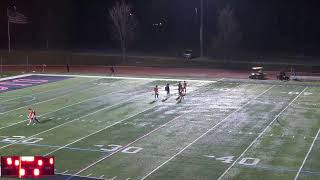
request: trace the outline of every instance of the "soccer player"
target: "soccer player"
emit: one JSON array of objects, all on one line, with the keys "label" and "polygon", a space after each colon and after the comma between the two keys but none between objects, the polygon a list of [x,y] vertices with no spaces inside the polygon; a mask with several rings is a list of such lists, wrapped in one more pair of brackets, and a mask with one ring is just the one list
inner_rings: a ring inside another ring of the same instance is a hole
[{"label": "soccer player", "polygon": [[184,98],[183,95],[183,87],[181,83],[182,82],[179,82],[178,87],[178,95],[179,95],[177,99],[175,99],[180,101]]},{"label": "soccer player", "polygon": [[28,109],[29,113],[28,115],[29,123],[26,125],[31,125],[29,124],[33,123],[33,125],[37,123],[40,123],[36,116],[36,112],[32,109],[30,108]]},{"label": "soccer player", "polygon": [[111,75],[112,76],[114,76],[115,72],[115,69],[113,65],[110,67]]},{"label": "soccer player", "polygon": [[180,92],[181,92],[183,88],[181,82],[179,82],[178,87],[178,94],[180,94]]},{"label": "soccer player", "polygon": [[170,88],[168,83],[165,88],[165,90],[167,93],[167,97],[171,96],[170,95]]},{"label": "soccer player", "polygon": [[186,95],[187,88],[187,84],[185,80],[183,83],[184,95]]},{"label": "soccer player", "polygon": [[156,85],[154,89],[155,96],[155,100],[159,99],[159,92],[158,85]]}]

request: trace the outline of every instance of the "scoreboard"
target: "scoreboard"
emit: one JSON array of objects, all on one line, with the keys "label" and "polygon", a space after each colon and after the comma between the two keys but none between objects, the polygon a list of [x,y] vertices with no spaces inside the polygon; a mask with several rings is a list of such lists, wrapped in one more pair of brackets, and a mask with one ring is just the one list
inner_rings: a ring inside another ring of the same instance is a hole
[{"label": "scoreboard", "polygon": [[52,156],[2,156],[1,159],[1,177],[14,178],[40,178],[48,176],[53,176],[54,174],[54,166],[55,158]]}]

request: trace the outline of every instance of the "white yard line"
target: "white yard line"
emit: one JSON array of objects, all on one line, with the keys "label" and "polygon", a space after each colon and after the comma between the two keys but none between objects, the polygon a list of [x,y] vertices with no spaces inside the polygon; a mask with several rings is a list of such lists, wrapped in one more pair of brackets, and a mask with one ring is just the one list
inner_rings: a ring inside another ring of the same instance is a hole
[{"label": "white yard line", "polygon": [[[87,176],[71,175],[73,174],[63,173],[55,173],[59,175],[69,176],[73,176],[83,178],[88,178]],[[96,179],[101,180],[105,180],[105,179],[98,177],[89,177],[89,178]]]},{"label": "white yard line", "polygon": [[215,83],[215,82],[223,80],[225,78],[222,78],[218,80],[203,80],[185,79],[178,79],[160,78],[151,78],[133,77],[127,77],[107,76],[99,76],[81,75],[68,75],[50,74],[31,74],[31,75],[48,76],[65,76],[80,77],[93,78],[97,78],[114,79],[132,80],[147,80],[170,81],[180,81],[197,82],[202,82]]},{"label": "white yard line", "polygon": [[[44,131],[41,132],[33,135],[27,138],[28,139],[32,138],[39,135],[50,131],[65,125],[81,119],[97,113],[105,110],[110,109],[114,107],[127,102],[137,98],[140,97],[139,95],[138,97],[130,98],[126,100],[113,105],[109,106],[106,107],[93,112],[83,116],[77,118],[67,122],[61,124],[53,127]],[[16,141],[16,142],[0,147],[0,149],[2,149],[10,146],[21,142],[22,141]]]},{"label": "white yard line", "polygon": [[[166,126],[170,123],[178,119],[184,115],[185,114],[182,114],[172,119],[164,124],[153,130],[147,133],[133,141],[129,143],[121,148],[120,148],[116,151],[106,156],[105,156],[91,164],[82,169],[76,173],[74,174],[77,175],[83,172],[99,163],[115,154],[121,151],[135,143],[148,136],[162,128]],[[70,179],[72,178],[71,176]]]},{"label": "white yard line", "polygon": [[[64,106],[54,111],[49,112],[41,115],[39,117],[45,116],[46,115],[51,114],[53,113],[69,107],[83,103],[91,100],[96,99],[101,97],[111,95],[115,93],[109,93],[111,94],[103,95],[91,98],[75,103],[70,105]],[[0,130],[3,129],[16,125],[22,123],[26,121],[28,121],[28,119],[22,121],[20,121],[7,126],[1,127],[0,126]]]},{"label": "white yard line", "polygon": [[283,112],[287,110],[295,100],[299,98],[301,94],[303,94],[308,87],[305,87],[291,102],[279,113],[276,116],[267,126],[251,143],[240,155],[221,175],[218,179],[219,180],[221,180],[227,173],[237,162],[257,141],[271,126]]},{"label": "white yard line", "polygon": [[[66,87],[60,87],[58,88],[52,89],[40,92],[29,94],[31,95],[25,95],[21,96],[6,100],[2,101],[0,101],[0,103],[2,103],[6,102],[11,101],[25,97],[35,97],[33,96],[37,95],[50,92],[53,91],[59,90],[64,88]],[[86,82],[82,82],[84,83],[89,83],[93,81],[96,81],[94,80]],[[38,84],[41,85],[45,85],[49,83],[44,83],[46,84]],[[75,87],[70,87],[71,89]],[[98,80],[97,78],[96,80]],[[53,81],[52,83],[54,83]],[[29,101],[31,101],[30,99]]]},{"label": "white yard line", "polygon": [[297,180],[303,168],[305,163],[309,156],[309,155],[311,152],[318,137],[320,132],[320,127],[316,135],[316,136],[313,141],[310,147],[308,152],[305,157],[302,164],[301,165],[294,179],[295,180]]},{"label": "white yard line", "polygon": [[250,100],[245,104],[234,111],[226,117],[221,121],[215,125],[203,134],[190,143],[177,153],[167,160],[154,169],[149,173],[142,178],[140,179],[143,180],[145,179],[158,170],[169,162],[184,151],[199,140],[213,130],[221,124],[225,122],[226,120],[237,112],[239,111],[251,103],[251,101],[252,101],[258,98],[263,95],[275,86],[274,84],[273,86],[272,86],[251,100]]},{"label": "white yard line", "polygon": [[[14,111],[25,108],[39,104],[40,104],[51,101],[55,100],[62,97],[68,96],[73,92],[71,92],[65,95],[60,96],[53,98],[43,101],[38,102],[33,104],[31,104],[24,106],[14,109],[4,112],[0,113],[2,114],[6,114],[11,112]],[[91,87],[87,89],[83,89],[79,91],[87,91],[89,89],[98,88],[94,86]],[[93,81],[88,81],[87,83],[94,81],[96,80],[91,80]],[[70,88],[73,89],[75,88]]]},{"label": "white yard line", "polygon": [[108,126],[106,126],[106,127],[96,131],[83,137],[76,140],[70,143],[60,147],[59,148],[52,151],[46,154],[45,156],[47,156],[64,148],[80,141],[89,137],[107,129],[123,122],[134,117],[143,113],[151,109],[152,109],[158,105],[154,106],[153,106],[149,108],[139,112],[126,118],[116,122]]}]

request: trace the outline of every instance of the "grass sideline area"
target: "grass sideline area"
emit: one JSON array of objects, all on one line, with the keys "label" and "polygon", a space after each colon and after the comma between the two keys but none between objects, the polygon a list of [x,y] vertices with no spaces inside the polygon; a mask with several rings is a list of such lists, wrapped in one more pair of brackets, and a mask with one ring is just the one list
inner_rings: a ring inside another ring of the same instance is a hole
[{"label": "grass sideline area", "polygon": [[[200,179],[271,180],[290,180],[294,179],[309,180],[316,180],[320,178],[320,143],[319,139],[320,125],[320,85],[274,83],[254,83],[250,81],[198,80],[188,80],[187,96],[180,102],[176,101],[178,79],[135,78],[129,77],[75,76],[66,80],[0,93],[0,155],[56,155],[56,173],[64,175],[62,179],[77,179],[84,178],[121,180],[146,179]],[[38,112],[41,123],[33,126],[27,126],[27,107],[32,107]],[[155,85],[160,85],[160,100],[154,101],[153,89]],[[164,84],[171,83],[171,97],[165,100]]]},{"label": "grass sideline area", "polygon": [[17,75],[20,73],[14,72],[2,72],[4,73],[0,73],[0,78],[4,78]]},{"label": "grass sideline area", "polygon": [[304,72],[313,72],[320,73],[320,65],[317,61],[318,57],[306,56],[301,57],[293,55],[288,57],[287,53],[263,56],[259,55],[243,56],[238,56],[233,58],[219,57],[211,57],[195,58],[187,61],[181,56],[158,56],[150,54],[137,53],[129,54],[127,61],[122,61],[120,53],[85,52],[59,51],[45,51],[35,50],[31,51],[25,50],[16,51],[9,53],[5,50],[0,50],[0,55],[3,59],[3,66],[18,65],[22,66],[33,65],[41,66],[45,64],[48,66],[64,66],[68,64],[71,66],[104,66],[108,65],[125,66],[151,67],[192,68],[214,68],[240,70],[248,70],[255,66],[261,66],[265,67],[265,70],[272,71],[276,70],[277,71],[285,69],[289,71],[292,65],[299,71]]}]

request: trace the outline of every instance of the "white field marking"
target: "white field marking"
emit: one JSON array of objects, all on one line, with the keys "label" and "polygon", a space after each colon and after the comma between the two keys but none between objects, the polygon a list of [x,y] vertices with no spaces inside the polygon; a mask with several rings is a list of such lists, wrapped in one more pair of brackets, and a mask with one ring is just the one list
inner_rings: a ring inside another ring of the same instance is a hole
[{"label": "white field marking", "polygon": [[243,156],[256,142],[268,129],[277,119],[282,113],[288,109],[294,101],[300,97],[300,95],[304,93],[304,91],[309,87],[305,87],[291,102],[281,111],[275,116],[275,117],[267,126],[251,143],[240,155],[224,172],[217,180],[221,180],[226,174],[237,162]]},{"label": "white field marking", "polygon": [[[42,101],[35,103],[24,106],[14,109],[4,112],[2,112],[2,114],[6,114],[11,112],[17,110],[32,106],[39,104],[40,104],[51,101],[55,100],[62,97],[69,96],[71,92],[65,95],[60,96],[53,98],[43,101]],[[89,89],[98,88],[94,86],[87,89],[83,89],[79,91],[88,91]]]},{"label": "white field marking", "polygon": [[87,177],[89,177],[93,174],[91,173],[86,176]]},{"label": "white field marking", "polygon": [[143,180],[145,179],[162,167],[170,161],[180,154],[188,148],[199,140],[213,130],[221,124],[225,122],[226,120],[237,112],[239,111],[251,103],[251,101],[252,101],[258,98],[267,92],[275,86],[276,85],[272,85],[272,86],[263,92],[252,99],[250,100],[242,106],[237,109],[230,114],[221,121],[212,127],[210,129],[186,146],[181,150],[170,158],[154,169],[149,173],[142,178],[140,179]]},{"label": "white field marking", "polygon": [[150,78],[132,77],[119,77],[115,76],[111,77],[107,76],[99,76],[81,75],[67,75],[49,74],[32,74],[30,75],[48,76],[60,76],[65,77],[63,76],[73,77],[77,77],[92,78],[96,78],[113,79],[131,80],[150,80],[157,81],[155,80],[162,81],[179,81],[200,82],[215,83],[219,81],[221,81],[225,78],[223,78],[216,80],[204,80],[186,79],[178,79],[160,78]]},{"label": "white field marking", "polygon": [[23,74],[25,75],[20,75],[12,76],[4,78],[0,78],[0,81],[10,80],[13,79],[25,77],[33,75],[31,74]]},{"label": "white field marking", "polygon": [[[86,176],[72,175],[73,174],[64,173],[66,174],[60,173],[55,173],[59,175],[71,176],[83,178],[89,178]],[[106,179],[95,177],[90,177],[98,180],[104,180]]]},{"label": "white field marking", "polygon": [[47,156],[64,148],[78,142],[91,136],[99,133],[102,131],[103,131],[118,124],[120,124],[120,123],[130,119],[143,113],[152,109],[156,107],[157,106],[153,106],[151,107],[146,109],[135,114],[123,119],[103,128],[92,133],[87,135],[72,142],[58,148],[46,154],[45,156]]},{"label": "white field marking", "polygon": [[316,135],[316,136],[313,141],[303,161],[303,162],[300,167],[294,179],[295,180],[297,180],[303,168],[306,161],[309,156],[309,154],[310,154],[312,150],[316,140],[318,138],[320,131],[320,127]]},{"label": "white field marking", "polygon": [[68,172],[70,170],[67,170],[63,172],[61,173],[64,174]]},{"label": "white field marking", "polygon": [[102,175],[98,178],[103,178],[105,176],[103,175]]},{"label": "white field marking", "polygon": [[[14,100],[19,99],[23,97],[27,97],[30,96],[34,95],[32,96],[36,95],[49,92],[52,91],[61,89],[64,87],[60,87],[62,88],[52,89],[46,91],[35,93],[34,93],[31,95],[27,95],[21,96],[14,98],[3,101],[0,101],[0,103],[2,103]],[[82,82],[85,83],[89,83],[93,81],[95,81],[95,80],[91,80],[87,82]],[[35,98],[36,97],[33,97],[33,101]],[[28,100],[27,102],[30,101],[32,100]],[[28,76],[30,76],[29,74]],[[99,79],[95,79],[97,80]],[[43,83],[42,85],[44,85]]]},{"label": "white field marking", "polygon": [[[105,96],[111,95],[117,92],[111,92],[111,93],[104,95],[99,96],[87,99],[73,104],[66,106],[64,106],[54,111],[49,112],[38,116],[44,118],[46,117],[42,117],[42,116],[54,113],[55,112],[59,111],[66,108],[76,105],[89,101],[95,99]],[[28,119],[25,120],[21,121],[19,121],[19,122],[8,125],[9,126],[0,127],[0,130],[3,129],[16,125],[22,123],[26,121],[28,121]],[[66,118],[66,120],[68,120],[71,118]],[[52,118],[53,117],[49,118],[52,119]]]},{"label": "white field marking", "polygon": [[104,145],[93,145],[96,147],[102,148]]},{"label": "white field marking", "polygon": [[[34,93],[31,94],[33,95],[27,95],[21,96],[14,98],[3,101],[0,101],[0,103],[2,103],[6,102],[11,101],[25,97],[37,95],[45,93],[52,91],[58,90],[63,88],[65,87],[61,87],[61,88],[52,89],[40,92]],[[89,81],[87,82],[82,82],[85,83],[89,83],[93,81]],[[49,83],[45,83],[43,84],[38,84],[40,85],[44,85]],[[33,100],[29,100],[26,102],[31,101]],[[33,101],[35,99],[34,97]]]},{"label": "white field marking", "polygon": [[[183,114],[174,118],[166,123],[151,131],[147,133],[133,141],[124,146],[123,146],[117,150],[106,156],[105,156],[91,164],[77,172],[75,175],[79,174],[94,166],[99,163],[115,154],[125,149],[135,143],[146,137],[155,132],[164,127],[170,123],[178,119],[184,115],[185,114]],[[71,176],[70,180],[72,178]]]},{"label": "white field marking", "polygon": [[213,158],[215,158],[215,156],[204,155],[204,157]]},{"label": "white field marking", "polygon": [[[110,109],[114,107],[127,102],[137,98],[141,96],[141,95],[137,97],[130,98],[126,100],[113,105],[109,106],[106,107],[90,113],[86,115],[79,117],[67,122],[61,124],[46,130],[39,133],[33,135],[23,140],[27,140],[34,137],[39,135],[50,131],[65,125],[81,119],[97,113],[105,110]],[[16,142],[0,147],[0,149],[6,148],[6,147],[22,142],[20,141],[16,141]]]}]

